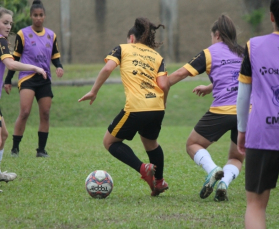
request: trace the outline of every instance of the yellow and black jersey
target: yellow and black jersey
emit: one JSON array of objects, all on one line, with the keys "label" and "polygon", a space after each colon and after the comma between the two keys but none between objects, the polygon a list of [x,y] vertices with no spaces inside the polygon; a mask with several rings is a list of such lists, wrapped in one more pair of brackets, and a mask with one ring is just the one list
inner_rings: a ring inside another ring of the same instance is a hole
[{"label": "yellow and black jersey", "polygon": [[126,102],[124,110],[128,112],[153,111],[160,110],[164,110],[164,93],[159,87],[157,83],[157,77],[159,77],[167,74],[163,58],[161,57],[159,53],[145,45],[140,43],[134,44],[122,44],[113,49],[105,59],[105,63],[109,60],[113,60],[118,65],[120,65],[120,69],[121,77],[124,87],[126,96]]},{"label": "yellow and black jersey", "polygon": [[10,53],[9,46],[8,42],[6,38],[2,36],[0,36],[0,51],[1,61],[5,59],[6,58],[13,58],[11,54]]},{"label": "yellow and black jersey", "polygon": [[239,76],[239,81],[243,83],[251,84],[252,80],[251,75],[252,77],[252,71],[250,59],[250,41],[248,41],[245,48],[244,58],[241,66],[241,70]]}]

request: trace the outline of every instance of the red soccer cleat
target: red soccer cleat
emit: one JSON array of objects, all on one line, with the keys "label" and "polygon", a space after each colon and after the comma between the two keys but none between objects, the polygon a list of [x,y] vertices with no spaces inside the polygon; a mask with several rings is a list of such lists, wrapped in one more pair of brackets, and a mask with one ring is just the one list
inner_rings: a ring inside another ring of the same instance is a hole
[{"label": "red soccer cleat", "polygon": [[146,164],[144,162],[141,166],[140,170],[141,178],[142,179],[143,179],[147,182],[151,189],[151,191],[153,191],[155,187],[155,176],[154,178],[155,170],[156,166],[150,163]]},{"label": "red soccer cleat", "polygon": [[156,180],[156,184],[154,189],[151,194],[151,196],[157,196],[161,193],[162,193],[166,190],[168,189],[168,185],[165,181],[164,179],[159,179],[161,180]]}]

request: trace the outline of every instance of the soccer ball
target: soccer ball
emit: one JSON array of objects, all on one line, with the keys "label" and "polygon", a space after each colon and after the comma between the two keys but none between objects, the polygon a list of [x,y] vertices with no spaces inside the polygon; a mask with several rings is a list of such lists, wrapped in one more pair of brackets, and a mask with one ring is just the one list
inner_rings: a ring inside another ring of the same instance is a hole
[{"label": "soccer ball", "polygon": [[91,197],[100,199],[105,198],[111,194],[113,187],[113,182],[112,178],[106,171],[102,170],[97,170],[89,174],[85,181],[85,186],[87,191]]}]

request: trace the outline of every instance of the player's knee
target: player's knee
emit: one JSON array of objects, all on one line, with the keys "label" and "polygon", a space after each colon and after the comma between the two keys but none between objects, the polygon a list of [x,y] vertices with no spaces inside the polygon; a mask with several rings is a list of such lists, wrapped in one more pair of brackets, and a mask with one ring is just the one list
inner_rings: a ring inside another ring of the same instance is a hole
[{"label": "player's knee", "polygon": [[19,117],[19,118],[23,120],[27,120],[27,118],[28,118],[30,114],[30,110],[21,110]]}]

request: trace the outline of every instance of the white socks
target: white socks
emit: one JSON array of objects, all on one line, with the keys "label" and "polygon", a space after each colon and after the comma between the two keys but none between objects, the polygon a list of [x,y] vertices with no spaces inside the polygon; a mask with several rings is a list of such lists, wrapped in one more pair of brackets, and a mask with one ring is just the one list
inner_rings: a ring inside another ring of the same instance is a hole
[{"label": "white socks", "polygon": [[217,166],[213,161],[209,153],[206,149],[199,149],[194,156],[194,160],[196,164],[202,167],[207,173],[208,174]]},{"label": "white socks", "polygon": [[[1,150],[0,151],[0,166],[1,164],[1,163],[3,155],[4,149],[3,149]],[[1,172],[1,165],[0,167],[0,174]]]},{"label": "white socks", "polygon": [[223,167],[224,175],[224,177],[220,180],[226,183],[225,184],[227,185],[227,188],[232,181],[233,180],[239,175],[239,170],[236,166],[231,164],[228,164]]}]

